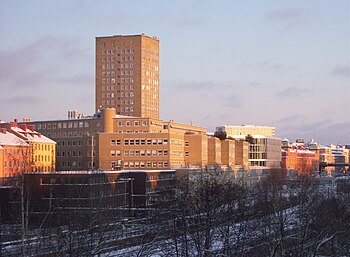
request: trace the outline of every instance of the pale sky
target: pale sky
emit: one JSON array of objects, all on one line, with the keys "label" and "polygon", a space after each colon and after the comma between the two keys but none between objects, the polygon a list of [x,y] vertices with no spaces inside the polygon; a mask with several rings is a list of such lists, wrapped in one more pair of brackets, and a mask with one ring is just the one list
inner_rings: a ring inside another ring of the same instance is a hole
[{"label": "pale sky", "polygon": [[278,136],[291,139],[304,138],[307,142],[311,137],[323,144],[350,143],[350,31],[350,0],[306,0],[275,1],[225,0],[220,1],[192,0],[175,1],[131,0],[125,1],[51,0],[0,0],[0,120],[9,121],[26,117],[38,120],[67,118],[67,110],[76,110],[86,115],[94,114],[95,36],[142,34],[160,37],[160,111],[162,119],[188,123],[193,122],[212,131],[219,125],[238,125],[247,124],[275,126]]}]

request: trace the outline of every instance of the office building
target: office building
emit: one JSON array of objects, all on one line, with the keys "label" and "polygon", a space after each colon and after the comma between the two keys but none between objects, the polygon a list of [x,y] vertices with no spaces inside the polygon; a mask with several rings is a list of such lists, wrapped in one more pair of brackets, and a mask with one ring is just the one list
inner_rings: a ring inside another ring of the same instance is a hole
[{"label": "office building", "polygon": [[[116,115],[116,111],[113,107],[108,109],[104,109],[92,116],[82,117],[75,119],[40,121],[30,122],[26,125],[32,125],[39,131],[57,142],[57,170],[112,170],[123,169],[127,170],[138,169],[172,169],[185,167],[189,165],[201,168],[207,164],[207,158],[197,158],[194,156],[187,158],[185,148],[185,138],[190,134],[194,136],[198,135],[198,145],[192,144],[190,139],[186,140],[188,145],[202,149],[203,145],[205,151],[207,142],[206,129],[201,127],[178,123],[171,121],[163,121],[158,119],[147,117],[135,117]],[[207,151],[200,154],[207,155]]]},{"label": "office building", "polygon": [[226,132],[228,136],[229,135],[249,135],[247,134],[254,135],[258,135],[272,137],[276,135],[275,128],[276,127],[262,126],[248,125],[234,126],[230,126],[224,125],[216,128],[217,133],[218,132]]},{"label": "office building", "polygon": [[273,169],[277,169],[281,168],[281,139],[275,136],[275,128],[273,127],[260,126],[248,125],[244,125],[240,126],[220,126],[216,128],[216,133],[226,133],[226,137],[238,140],[246,140],[248,136],[250,142],[249,151],[249,166],[251,171],[263,172],[265,170]]},{"label": "office building", "polygon": [[96,112],[105,108],[116,108],[117,114],[127,116],[159,118],[159,40],[154,37],[149,37],[143,34],[141,35],[133,35],[125,36],[121,35],[101,37],[96,37],[96,95],[95,104]]}]

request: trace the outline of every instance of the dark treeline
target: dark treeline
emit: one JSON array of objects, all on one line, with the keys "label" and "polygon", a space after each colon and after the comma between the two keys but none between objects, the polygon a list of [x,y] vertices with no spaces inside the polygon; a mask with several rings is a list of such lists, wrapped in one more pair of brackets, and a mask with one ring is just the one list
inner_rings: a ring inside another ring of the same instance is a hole
[{"label": "dark treeline", "polygon": [[[258,180],[252,186],[242,181],[233,180],[223,174],[215,173],[200,174],[191,179],[184,179],[178,181],[172,212],[168,214],[173,223],[172,233],[168,233],[168,239],[160,241],[155,240],[143,249],[143,257],[157,253],[161,256],[286,256],[350,256],[350,216],[349,179],[337,180],[329,178],[301,177],[291,179],[279,170],[273,170],[267,176]],[[159,233],[153,236],[161,238],[165,233]],[[154,217],[161,217],[158,213]]]},{"label": "dark treeline", "polygon": [[[149,256],[221,256],[277,256],[304,256],[308,257],[341,256],[350,256],[350,181],[345,177],[340,179],[311,177],[307,176],[290,178],[280,170],[273,170],[265,177],[249,180],[245,179],[239,180],[233,178],[227,173],[198,173],[178,179],[172,195],[158,199],[156,208],[133,210],[126,211],[128,219],[111,211],[95,199],[93,211],[72,209],[61,210],[51,208],[57,214],[48,213],[36,227],[19,226],[17,239],[6,243],[5,236],[9,226],[1,225],[2,240],[0,250],[3,256]],[[67,221],[64,225],[41,226],[48,223],[48,217],[55,217],[52,224],[57,224],[57,218]],[[22,215],[23,221],[33,215],[24,204],[25,215]]]}]

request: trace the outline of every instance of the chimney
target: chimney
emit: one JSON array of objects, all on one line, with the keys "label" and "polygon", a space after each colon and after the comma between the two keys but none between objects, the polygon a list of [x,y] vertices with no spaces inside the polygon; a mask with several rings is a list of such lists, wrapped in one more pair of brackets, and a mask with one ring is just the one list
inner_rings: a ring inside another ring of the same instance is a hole
[{"label": "chimney", "polygon": [[6,134],[7,130],[6,128],[2,128],[0,129],[1,133]]},{"label": "chimney", "polygon": [[18,127],[18,119],[14,119],[14,121],[9,123],[11,124],[10,125],[14,127]]},{"label": "chimney", "polygon": [[33,132],[34,132],[34,125],[28,125],[27,128]]},{"label": "chimney", "polygon": [[20,129],[24,130],[26,133],[27,127],[27,125],[25,124],[19,124]]}]

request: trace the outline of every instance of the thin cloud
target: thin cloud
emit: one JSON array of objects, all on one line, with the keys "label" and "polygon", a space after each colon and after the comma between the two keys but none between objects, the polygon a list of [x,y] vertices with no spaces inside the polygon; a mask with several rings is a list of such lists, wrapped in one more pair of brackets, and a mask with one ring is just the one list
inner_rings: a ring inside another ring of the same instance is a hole
[{"label": "thin cloud", "polygon": [[25,95],[27,96],[20,96],[8,97],[1,99],[1,101],[3,104],[16,105],[38,105],[42,103],[43,101],[42,99],[36,96],[29,96]]},{"label": "thin cloud", "polygon": [[233,95],[226,97],[224,100],[223,108],[226,109],[224,108],[240,109],[241,107],[242,97],[238,97],[237,95]]},{"label": "thin cloud", "polygon": [[[20,48],[0,52],[0,87],[4,89],[7,88],[20,88],[31,87],[31,88],[54,83],[63,80],[67,80],[66,77],[73,77],[68,71],[74,70],[74,66],[76,62],[82,63],[86,63],[85,59],[88,57],[88,50],[78,46],[79,39],[75,38],[58,38],[47,36],[28,44]],[[65,77],[65,79],[60,79],[60,77]],[[85,78],[83,82],[88,82]],[[85,76],[83,73],[79,76]]]},{"label": "thin cloud", "polygon": [[192,91],[199,92],[199,89],[202,93],[204,91],[208,92],[217,91],[222,89],[226,89],[230,87],[235,87],[235,83],[220,82],[206,81],[188,82],[180,80],[174,80],[176,81],[172,81],[168,82],[168,88],[174,89],[175,90]]},{"label": "thin cloud", "polygon": [[[72,77],[58,78],[57,77],[56,82],[66,84],[83,85],[90,84],[94,84],[94,75],[92,74],[77,74],[79,75],[70,76]],[[92,86],[93,88],[93,85]]]},{"label": "thin cloud", "polygon": [[264,72],[270,72],[276,74],[286,73],[289,74],[293,73],[294,74],[300,74],[301,70],[301,68],[297,66],[293,65],[286,65],[280,62],[272,60],[263,60],[261,61],[254,62],[250,62],[244,61],[246,62],[241,63],[240,68],[244,69],[253,70],[260,70]]},{"label": "thin cloud", "polygon": [[306,12],[304,9],[294,7],[296,8],[290,8],[275,10],[270,12],[266,14],[265,18],[270,21],[276,22],[280,22],[287,23],[299,21],[304,19],[306,14]]},{"label": "thin cloud", "polygon": [[331,74],[338,76],[349,77],[350,77],[350,65],[348,64],[338,64],[331,72]]},{"label": "thin cloud", "polygon": [[287,116],[282,118],[277,121],[280,125],[281,124],[292,122],[299,121],[305,118],[303,115],[289,115],[291,116]]},{"label": "thin cloud", "polygon": [[288,28],[301,25],[305,23],[307,15],[308,14],[306,10],[301,8],[295,7],[293,8],[288,8],[276,10],[269,12],[265,15],[265,19],[266,21],[275,23],[283,25],[283,29],[288,29]]},{"label": "thin cloud", "polygon": [[303,89],[295,87],[290,87],[288,88],[283,90],[277,93],[277,96],[289,98],[290,97],[299,97],[304,95],[304,94],[312,92],[312,90],[310,89]]}]

